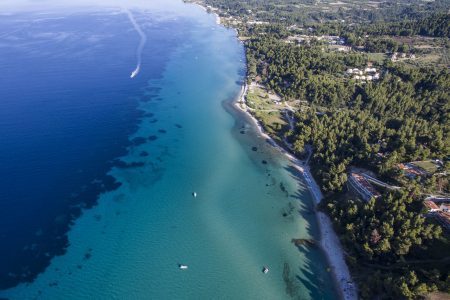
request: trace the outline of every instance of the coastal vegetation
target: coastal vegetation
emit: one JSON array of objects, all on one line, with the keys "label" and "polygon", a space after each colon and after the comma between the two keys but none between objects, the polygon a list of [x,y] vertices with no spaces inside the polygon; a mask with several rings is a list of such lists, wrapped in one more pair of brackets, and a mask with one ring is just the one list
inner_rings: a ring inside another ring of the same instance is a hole
[{"label": "coastal vegetation", "polygon": [[448,3],[444,0],[440,0],[425,2],[420,0],[386,1],[352,0],[339,1],[333,0],[324,0],[320,1],[314,0],[251,0],[247,1],[233,0],[202,0],[203,3],[219,9],[222,14],[228,14],[245,20],[251,18],[255,18],[259,21],[264,21],[273,23],[286,24],[318,23],[345,20],[349,22],[361,22],[365,23],[384,22],[415,19],[419,17],[426,16],[434,12],[440,12],[448,10]]},{"label": "coastal vegetation", "polygon": [[[423,201],[432,194],[447,198],[450,193],[449,179],[450,163],[450,18],[448,1],[362,1],[266,0],[262,1],[216,0],[198,1],[219,14],[224,24],[235,27],[246,47],[248,92],[246,105],[273,138],[300,158],[307,158],[312,173],[326,197],[320,206],[331,218],[347,254],[346,260],[358,285],[360,297],[364,299],[417,299],[437,290],[450,294],[450,234],[434,219],[429,217]],[[364,199],[348,187],[349,179],[355,169],[383,180],[384,184],[371,199]],[[420,170],[410,176],[400,166],[405,164]],[[293,239],[297,246],[305,242]]]},{"label": "coastal vegetation", "polygon": [[420,201],[417,196],[418,191],[404,191],[396,193],[390,193],[377,199],[373,199],[366,203],[344,194],[336,195],[329,200],[326,208],[335,224],[345,248],[349,253],[347,261],[350,267],[358,277],[364,278],[365,283],[359,283],[360,294],[363,299],[371,299],[376,295],[382,298],[400,299],[411,298],[416,298],[437,290],[449,291],[450,278],[448,274],[449,259],[448,254],[448,236],[442,234],[442,230],[438,225],[429,223],[420,213]]},{"label": "coastal vegetation", "polygon": [[293,144],[293,150],[299,155],[303,155],[306,145],[310,145],[314,150],[311,161],[313,173],[326,193],[340,191],[346,182],[346,171],[350,165],[361,164],[384,175],[394,174],[396,170],[396,163],[431,158],[443,159],[450,154],[449,125],[448,121],[450,105],[448,92],[450,88],[450,74],[447,69],[409,68],[388,62],[383,65],[385,76],[377,82],[359,83],[345,76],[345,70],[352,67],[364,67],[368,60],[366,55],[359,53],[351,54],[322,52],[318,46],[297,47],[276,39],[256,38],[247,43],[247,56],[249,68],[249,81],[259,76],[259,80],[287,100],[299,99],[306,100],[310,103],[308,110],[297,110],[295,128],[282,132]]}]

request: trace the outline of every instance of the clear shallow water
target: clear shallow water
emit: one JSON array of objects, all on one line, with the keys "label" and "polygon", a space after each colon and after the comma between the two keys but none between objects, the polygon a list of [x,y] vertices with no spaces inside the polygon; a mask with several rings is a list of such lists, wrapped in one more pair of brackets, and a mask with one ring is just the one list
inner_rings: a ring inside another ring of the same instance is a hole
[{"label": "clear shallow water", "polygon": [[[239,92],[244,70],[243,47],[237,42],[234,32],[216,25],[213,16],[206,14],[197,7],[175,2],[169,15],[156,10],[133,11],[148,39],[143,55],[141,73],[133,80],[128,77],[135,64],[135,49],[139,38],[123,14],[109,13],[83,14],[83,19],[101,19],[99,32],[115,32],[97,54],[93,49],[82,55],[84,60],[97,62],[96,68],[80,68],[79,73],[70,82],[78,82],[77,89],[89,102],[70,101],[74,106],[59,118],[64,119],[79,110],[70,123],[76,133],[87,140],[85,147],[98,156],[82,164],[88,166],[94,164],[108,167],[109,175],[122,185],[112,187],[98,197],[96,206],[86,210],[76,219],[67,236],[68,244],[64,255],[54,257],[48,267],[31,283],[0,292],[0,296],[16,299],[39,297],[46,299],[115,298],[194,299],[279,299],[288,298],[333,299],[335,295],[324,257],[317,248],[296,248],[291,242],[291,238],[310,238],[318,235],[309,193],[285,160],[259,138],[244,116],[237,112],[227,113],[225,107]],[[87,112],[109,130],[97,130],[77,118]],[[88,75],[90,70],[97,69],[103,56],[105,69],[114,57],[115,74],[110,68],[97,75]],[[57,200],[49,200],[49,205],[42,207],[43,213],[57,205]],[[96,116],[109,106],[112,113],[104,118]],[[177,263],[189,264],[189,271],[179,271]],[[42,56],[28,54],[32,62],[43,60]],[[262,275],[262,265],[269,265],[270,274]],[[114,143],[118,151],[105,155]],[[28,45],[25,52],[37,51],[34,45]],[[63,142],[58,150],[68,155]],[[60,78],[67,70],[67,65],[59,71]],[[198,198],[191,197],[192,191],[197,191]],[[67,135],[67,130],[59,129],[62,135]],[[96,95],[95,90],[109,94]],[[94,76],[94,84],[86,76]],[[69,160],[67,170],[75,162]],[[48,49],[50,57],[55,49]],[[54,26],[63,26],[59,20]],[[50,123],[49,128],[60,127]]]}]

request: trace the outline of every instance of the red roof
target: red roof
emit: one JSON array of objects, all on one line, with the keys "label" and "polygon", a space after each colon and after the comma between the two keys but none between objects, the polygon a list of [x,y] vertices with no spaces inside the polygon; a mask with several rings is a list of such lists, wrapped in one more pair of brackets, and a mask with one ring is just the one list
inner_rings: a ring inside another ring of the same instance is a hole
[{"label": "red roof", "polygon": [[354,179],[371,193],[375,196],[379,196],[380,194],[363,176],[357,173],[351,173],[351,175]]},{"label": "red roof", "polygon": [[441,220],[447,223],[448,224],[450,224],[450,213],[446,212],[439,211],[438,213],[437,211],[437,213]]},{"label": "red roof", "polygon": [[439,205],[438,207],[434,202],[429,200],[425,200],[424,203],[425,206],[430,209],[439,209]]}]

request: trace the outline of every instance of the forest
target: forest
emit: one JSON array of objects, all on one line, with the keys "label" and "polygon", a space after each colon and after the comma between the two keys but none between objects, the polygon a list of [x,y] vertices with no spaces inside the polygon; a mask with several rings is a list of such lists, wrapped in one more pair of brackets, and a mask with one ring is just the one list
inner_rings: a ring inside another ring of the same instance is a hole
[{"label": "forest", "polygon": [[[415,20],[428,16],[433,13],[448,11],[449,5],[448,1],[444,0],[427,1],[415,0],[386,1],[352,0],[337,1],[329,0],[317,1],[319,0],[249,0],[245,1],[235,0],[203,0],[203,3],[218,8],[223,12],[233,16],[245,19],[250,18],[257,18],[258,20],[287,25],[293,24],[304,25],[308,23],[320,23],[344,20],[349,23],[360,22],[366,23],[383,22],[391,22]],[[336,1],[342,4],[336,6]]]},{"label": "forest", "polygon": [[[255,53],[254,60],[259,61],[264,56],[264,63],[255,68],[261,70],[262,80],[281,95],[308,100],[312,107],[306,111],[297,111],[295,129],[286,133],[287,138],[291,141],[297,154],[302,155],[306,145],[312,146],[311,171],[327,197],[326,209],[334,220],[346,243],[347,249],[353,249],[350,259],[355,258],[354,266],[361,274],[360,262],[384,266],[406,259],[417,259],[410,251],[416,252],[437,240],[442,239],[440,227],[431,224],[422,217],[422,197],[418,192],[386,195],[367,204],[346,198],[342,194],[346,189],[348,167],[355,166],[371,169],[384,178],[388,178],[398,172],[396,165],[401,162],[435,158],[446,159],[450,154],[450,75],[447,69],[409,69],[390,64],[385,65],[386,74],[379,82],[359,84],[339,76],[346,67],[364,66],[365,58],[358,55],[350,56],[333,55],[321,58],[321,52],[313,48],[294,48],[295,55],[283,52],[282,47],[277,47],[278,51],[267,47],[267,52],[253,51],[249,44],[249,53]],[[370,298],[377,294],[386,297],[412,298],[437,289],[450,291],[449,260],[439,268],[414,268],[410,266],[388,272],[380,267],[367,281],[359,282],[363,298]],[[370,243],[372,232],[379,241]],[[340,200],[336,200],[336,195],[342,195]]]},{"label": "forest", "polygon": [[[347,190],[348,172],[353,168],[362,168],[370,171],[389,183],[398,185],[401,175],[397,164],[419,160],[438,159],[444,162],[446,172],[450,172],[450,72],[448,67],[423,65],[414,66],[389,60],[370,61],[371,53],[410,53],[416,51],[398,37],[416,37],[440,39],[445,51],[449,49],[450,18],[448,1],[379,1],[375,9],[369,1],[343,1],[341,6],[332,6],[329,1],[301,0],[202,0],[206,4],[218,8],[222,16],[232,16],[242,21],[235,25],[245,42],[247,65],[247,81],[259,83],[291,104],[297,101],[304,103],[294,114],[295,123],[292,129],[287,126],[277,128],[278,141],[286,140],[297,157],[305,157],[311,152],[309,163],[311,171],[326,197],[318,207],[330,216],[347,253],[346,260],[358,285],[361,299],[416,299],[436,290],[450,293],[450,236],[433,220],[424,217],[426,211],[422,203],[425,193],[435,189],[437,178],[402,181],[402,190],[381,190],[381,197],[364,202]],[[332,35],[342,37],[350,52],[329,51],[326,43],[315,38],[302,43],[289,42],[288,37],[297,35],[315,36]],[[348,75],[347,70],[354,68],[364,69],[369,66],[375,67],[382,76],[377,80],[362,81]],[[448,183],[441,192],[450,193]],[[270,22],[252,25],[253,20]]]},{"label": "forest", "polygon": [[448,249],[448,238],[442,237],[442,230],[438,225],[430,224],[415,208],[421,205],[417,196],[419,192],[416,188],[406,191],[386,194],[384,197],[366,202],[362,202],[354,198],[349,198],[344,195],[336,195],[327,205],[326,209],[330,214],[333,221],[340,224],[337,228],[342,242],[348,253],[347,262],[358,278],[363,278],[358,283],[361,299],[416,299],[431,292],[438,290],[449,292],[450,278],[448,274],[449,258],[445,253]]},{"label": "forest", "polygon": [[[272,90],[287,100],[299,99],[308,101],[309,109],[295,112],[295,130],[280,131],[292,144],[297,156],[303,156],[306,146],[312,146],[311,171],[327,197],[322,208],[329,213],[349,254],[347,261],[356,274],[366,274],[368,280],[358,281],[361,297],[368,300],[376,296],[383,298],[410,299],[437,290],[450,291],[450,259],[444,255],[450,249],[448,236],[437,226],[423,217],[422,196],[413,183],[407,192],[386,194],[376,200],[365,203],[353,198],[346,193],[347,171],[352,166],[364,167],[387,179],[398,176],[397,164],[401,162],[438,158],[444,160],[450,156],[450,72],[445,68],[411,68],[388,61],[376,66],[383,69],[384,76],[377,82],[359,83],[344,75],[347,68],[364,68],[368,62],[368,56],[363,52],[338,53],[323,52],[320,44],[298,45],[289,44],[284,41],[287,33],[277,25],[266,26],[265,34],[261,36],[262,28],[254,28],[246,31],[252,38],[246,42],[249,81],[258,79]],[[446,249],[432,258],[430,264],[409,264],[408,261],[420,261],[431,256],[427,248],[439,248]]]},{"label": "forest", "polygon": [[[407,259],[416,260],[416,256],[410,255],[444,238],[440,228],[430,223],[422,217],[421,196],[417,193],[389,194],[367,204],[343,196],[349,167],[356,166],[372,170],[386,179],[398,172],[396,165],[401,162],[437,158],[444,160],[450,155],[450,72],[444,68],[430,68],[414,69],[386,62],[383,66],[385,75],[379,82],[360,83],[343,76],[347,68],[364,67],[368,61],[364,53],[328,53],[321,51],[319,45],[295,46],[278,39],[256,37],[247,42],[248,75],[251,80],[257,76],[272,90],[286,99],[300,99],[309,101],[310,107],[307,111],[298,110],[295,115],[295,129],[284,132],[298,156],[302,156],[307,145],[312,147],[312,156],[310,162],[312,172],[327,197],[325,209],[332,217],[348,249],[353,249],[349,258],[358,274],[364,271],[357,267],[360,263],[379,265],[368,280],[359,282],[362,298],[371,298],[375,295],[386,297],[412,298],[438,289],[450,292],[449,261],[445,260],[440,269],[408,266],[393,270],[382,268],[390,264]],[[379,241],[370,243],[372,232]],[[336,200],[337,195],[344,199]]]},{"label": "forest", "polygon": [[365,24],[358,23],[328,22],[322,23],[306,22],[304,26],[307,26],[313,28],[316,34],[349,35],[361,37],[365,35],[376,36],[411,36],[418,35],[432,37],[450,37],[450,28],[449,24],[450,20],[450,15],[448,14],[438,12],[416,19],[397,20],[388,22],[376,22]]}]

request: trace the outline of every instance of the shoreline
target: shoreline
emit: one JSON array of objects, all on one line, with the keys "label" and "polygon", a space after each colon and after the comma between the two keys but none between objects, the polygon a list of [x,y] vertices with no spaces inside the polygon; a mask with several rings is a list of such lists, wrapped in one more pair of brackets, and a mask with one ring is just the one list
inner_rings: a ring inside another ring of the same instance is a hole
[{"label": "shoreline", "polygon": [[[354,300],[358,299],[358,294],[355,282],[353,280],[345,260],[343,249],[338,237],[333,228],[331,220],[325,213],[316,210],[316,219],[319,225],[320,237],[320,246],[327,259],[337,291],[341,299],[350,300]],[[258,135],[263,138],[268,142],[289,160],[294,168],[302,175],[311,194],[316,206],[320,203],[323,198],[323,194],[311,174],[308,165],[305,165],[305,162],[300,160],[281,146],[271,137],[266,133],[260,123],[251,113],[247,108],[245,98],[248,91],[248,84],[244,83],[241,87],[241,90],[236,98],[231,102],[231,106],[247,115],[258,129]],[[222,25],[220,17],[216,12],[208,12],[207,8],[195,1],[194,4],[198,6],[203,10],[208,13],[214,14],[216,18],[216,24]],[[239,37],[238,30],[234,28],[237,38]],[[241,107],[242,104],[246,107]]]},{"label": "shoreline", "polygon": [[[325,254],[332,272],[336,287],[341,298],[347,300],[354,300],[358,299],[358,295],[356,286],[352,278],[345,260],[344,251],[338,237],[333,228],[331,220],[325,213],[316,210],[316,218],[319,226],[320,236],[320,246]],[[323,198],[323,194],[311,174],[308,166],[305,162],[300,160],[281,146],[271,137],[266,133],[260,123],[251,113],[246,107],[245,99],[248,89],[248,85],[246,82],[242,87],[238,97],[233,101],[232,105],[237,109],[245,113],[252,121],[258,130],[258,135],[266,140],[275,148],[289,160],[294,168],[301,173],[311,194],[316,206],[320,203]]]},{"label": "shoreline", "polygon": [[213,14],[214,15],[216,19],[216,23],[217,25],[221,25],[221,19],[219,15],[218,14],[218,13],[212,11],[208,11],[208,9],[204,6],[197,2],[189,2],[199,7],[204,11],[209,14]]}]

